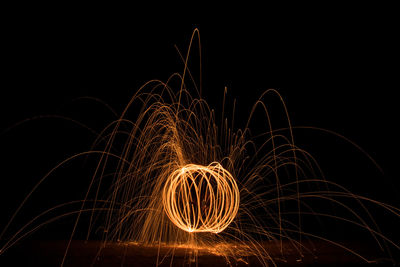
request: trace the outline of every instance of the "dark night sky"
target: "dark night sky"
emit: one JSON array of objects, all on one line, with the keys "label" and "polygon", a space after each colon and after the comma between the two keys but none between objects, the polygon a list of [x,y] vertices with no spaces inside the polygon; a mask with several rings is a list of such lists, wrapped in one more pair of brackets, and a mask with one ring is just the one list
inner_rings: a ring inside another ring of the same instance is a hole
[{"label": "dark night sky", "polygon": [[[71,100],[81,96],[93,96],[104,100],[120,112],[130,97],[140,85],[152,78],[167,79],[171,73],[183,70],[174,43],[185,52],[194,27],[199,27],[202,41],[204,97],[213,105],[221,104],[224,85],[228,87],[230,96],[238,99],[239,120],[246,117],[250,107],[265,89],[276,87],[285,99],[294,125],[316,126],[336,131],[354,141],[374,157],[386,173],[382,176],[365,156],[336,138],[315,132],[297,132],[297,143],[316,155],[328,178],[345,184],[353,190],[399,205],[398,195],[400,191],[397,168],[398,134],[398,108],[395,92],[399,89],[398,72],[398,43],[395,38],[393,22],[390,17],[356,16],[345,14],[341,16],[304,18],[293,23],[286,23],[284,18],[266,20],[262,23],[185,23],[173,25],[137,23],[130,21],[71,21],[67,18],[19,19],[4,28],[1,54],[2,74],[0,106],[1,129],[5,129],[14,123],[38,114],[69,114],[100,127],[107,119],[107,112],[96,112],[82,105],[71,106]],[[0,139],[2,163],[2,197],[9,203],[5,208],[8,214],[39,177],[66,156],[87,149],[92,136],[65,123],[45,120],[26,124],[2,135]]]}]

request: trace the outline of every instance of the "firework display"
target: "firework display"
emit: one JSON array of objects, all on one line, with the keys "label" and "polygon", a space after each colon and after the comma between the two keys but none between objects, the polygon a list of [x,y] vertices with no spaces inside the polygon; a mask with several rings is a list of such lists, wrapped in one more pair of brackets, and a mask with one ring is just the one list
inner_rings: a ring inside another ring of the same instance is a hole
[{"label": "firework display", "polygon": [[[254,257],[263,266],[277,266],[276,259],[267,248],[264,242],[273,242],[283,259],[287,250],[301,259],[304,253],[318,254],[318,248],[311,252],[312,242],[325,242],[351,254],[365,262],[374,261],[351,246],[344,245],[307,226],[306,221],[321,219],[348,224],[363,230],[385,251],[386,258],[391,259],[393,251],[398,254],[400,244],[383,233],[370,211],[370,206],[376,206],[397,219],[400,215],[399,208],[353,193],[342,185],[326,179],[316,159],[308,152],[295,143],[292,123],[285,102],[277,90],[273,89],[266,90],[254,105],[243,128],[234,128],[234,118],[227,117],[225,94],[220,113],[216,113],[201,95],[202,88],[195,82],[188,65],[192,43],[199,40],[199,30],[194,30],[187,54],[183,58],[184,72],[171,75],[167,81],[150,80],[136,91],[118,118],[107,125],[96,137],[91,149],[67,158],[48,172],[25,197],[4,228],[1,235],[7,233],[15,218],[40,186],[52,176],[54,172],[72,161],[88,158],[96,163],[91,172],[90,182],[81,199],[56,206],[40,213],[0,244],[0,256],[16,244],[42,227],[69,216],[73,216],[73,225],[61,262],[63,267],[78,229],[84,224],[87,229],[86,241],[101,232],[99,253],[107,244],[124,243],[146,248],[158,247],[156,265],[167,262],[172,265],[174,252],[185,247],[190,255],[188,262],[195,265],[200,253],[222,256],[230,266],[236,266],[237,262],[248,263],[245,257]],[[279,103],[284,127],[275,128],[273,118],[266,102],[266,98],[273,98]],[[261,114],[265,119],[257,122],[258,130],[252,130],[255,114]],[[336,135],[343,140],[350,141],[345,137]],[[326,130],[309,127],[314,130]]]}]

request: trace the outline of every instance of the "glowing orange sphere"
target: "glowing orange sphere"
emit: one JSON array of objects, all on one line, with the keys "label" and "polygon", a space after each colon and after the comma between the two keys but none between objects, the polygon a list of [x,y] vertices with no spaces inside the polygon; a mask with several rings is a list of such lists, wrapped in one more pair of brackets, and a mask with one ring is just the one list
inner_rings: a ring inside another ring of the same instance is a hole
[{"label": "glowing orange sphere", "polygon": [[232,175],[218,163],[214,162],[207,166],[192,164],[186,165],[172,172],[168,178],[164,187],[162,198],[164,209],[168,217],[177,227],[188,232],[209,232],[218,233],[224,230],[234,219],[238,211],[240,199],[238,187]]}]

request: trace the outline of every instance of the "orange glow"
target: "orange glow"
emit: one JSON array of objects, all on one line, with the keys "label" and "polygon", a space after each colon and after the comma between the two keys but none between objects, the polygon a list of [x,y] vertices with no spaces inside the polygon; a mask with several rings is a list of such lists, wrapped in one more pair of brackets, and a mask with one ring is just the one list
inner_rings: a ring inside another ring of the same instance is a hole
[{"label": "orange glow", "polygon": [[238,187],[233,176],[218,163],[214,162],[207,166],[191,164],[186,165],[172,173],[168,178],[164,188],[162,197],[164,209],[168,217],[177,227],[188,232],[207,232],[218,233],[224,230],[233,220],[238,212],[240,199]]}]

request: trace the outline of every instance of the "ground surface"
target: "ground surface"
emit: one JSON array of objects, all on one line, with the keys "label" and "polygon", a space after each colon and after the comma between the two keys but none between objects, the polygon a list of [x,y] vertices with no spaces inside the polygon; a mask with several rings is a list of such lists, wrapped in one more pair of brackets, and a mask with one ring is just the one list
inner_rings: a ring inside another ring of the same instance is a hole
[{"label": "ground surface", "polygon": [[[239,252],[236,258],[226,258],[218,254],[215,248],[208,247],[200,249],[195,252],[187,247],[155,246],[147,246],[131,243],[109,243],[102,248],[102,243],[98,241],[72,241],[64,266],[156,266],[157,260],[161,266],[263,266],[255,256],[248,255],[244,252],[240,252],[242,248],[232,245],[231,249]],[[288,242],[283,242],[284,257],[280,251],[280,244],[267,242],[263,246],[277,266],[393,266],[368,244],[359,242],[347,242],[345,245],[353,248],[362,255],[373,261],[369,264],[342,249],[324,242],[305,243],[302,259]],[[31,241],[15,247],[0,256],[0,266],[60,266],[65,250],[67,241]],[[271,260],[268,266],[274,266]]]}]

